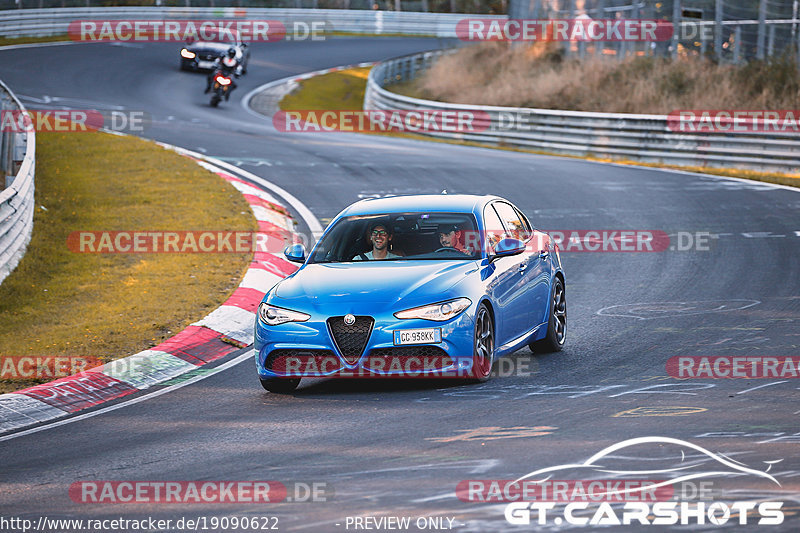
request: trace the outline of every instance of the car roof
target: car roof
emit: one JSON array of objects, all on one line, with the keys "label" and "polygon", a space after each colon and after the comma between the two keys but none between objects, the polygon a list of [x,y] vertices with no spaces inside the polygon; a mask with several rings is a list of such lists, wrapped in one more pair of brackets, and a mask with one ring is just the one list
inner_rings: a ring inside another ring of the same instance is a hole
[{"label": "car roof", "polygon": [[348,216],[422,211],[431,212],[457,212],[470,213],[475,212],[476,207],[481,207],[492,200],[501,198],[488,195],[483,196],[463,194],[432,194],[430,195],[416,195],[394,196],[367,199],[354,203],[342,212],[340,216]]}]

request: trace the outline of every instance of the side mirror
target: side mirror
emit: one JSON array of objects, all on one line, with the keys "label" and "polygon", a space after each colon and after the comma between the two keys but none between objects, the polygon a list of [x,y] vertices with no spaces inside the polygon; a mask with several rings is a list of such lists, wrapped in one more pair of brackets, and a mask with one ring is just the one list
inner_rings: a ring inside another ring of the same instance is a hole
[{"label": "side mirror", "polygon": [[516,255],[520,254],[525,251],[525,243],[519,239],[513,238],[504,238],[495,245],[495,251],[491,258],[492,261],[498,258]]},{"label": "side mirror", "polygon": [[304,263],[306,258],[306,252],[305,248],[303,244],[296,243],[289,246],[285,248],[284,253],[285,256],[289,261],[299,263]]}]

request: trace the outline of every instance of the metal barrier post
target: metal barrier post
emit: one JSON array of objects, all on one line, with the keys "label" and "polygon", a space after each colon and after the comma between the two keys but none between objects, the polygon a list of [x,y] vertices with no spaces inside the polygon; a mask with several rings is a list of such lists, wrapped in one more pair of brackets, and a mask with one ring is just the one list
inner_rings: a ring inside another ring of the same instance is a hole
[{"label": "metal barrier post", "polygon": [[722,24],[723,8],[722,0],[716,0],[715,7],[715,16],[714,39],[714,52],[718,62],[721,62],[722,58],[722,36],[723,28]]},{"label": "metal barrier post", "polygon": [[758,29],[757,38],[757,53],[756,55],[757,59],[762,60],[765,58],[765,36],[766,4],[766,0],[760,0],[759,7]]},{"label": "metal barrier post", "polygon": [[674,59],[677,58],[678,53],[679,35],[680,26],[682,21],[681,0],[673,0],[673,14],[672,19],[673,29],[671,57]]},{"label": "metal barrier post", "polygon": [[[7,188],[9,185],[8,181],[5,177],[7,173],[7,167],[4,155],[6,153],[5,148],[8,135],[4,127],[0,129],[0,173],[3,177],[3,188]],[[7,108],[5,96],[0,96],[0,117],[4,117],[5,112]]]}]

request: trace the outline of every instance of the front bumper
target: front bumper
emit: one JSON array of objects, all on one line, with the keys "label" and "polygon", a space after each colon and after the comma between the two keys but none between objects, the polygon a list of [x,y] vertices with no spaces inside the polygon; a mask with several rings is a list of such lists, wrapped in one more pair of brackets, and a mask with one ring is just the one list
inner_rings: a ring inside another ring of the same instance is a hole
[{"label": "front bumper", "polygon": [[[467,377],[472,367],[474,324],[474,305],[446,323],[415,319],[399,320],[390,313],[371,315],[374,322],[363,351],[354,357],[345,357],[336,342],[327,321],[332,316],[338,317],[347,314],[350,310],[330,315],[314,315],[306,322],[285,323],[278,326],[268,326],[256,320],[254,348],[257,368],[260,378],[288,377]],[[399,346],[394,344],[394,330],[440,328],[442,342]]]}]

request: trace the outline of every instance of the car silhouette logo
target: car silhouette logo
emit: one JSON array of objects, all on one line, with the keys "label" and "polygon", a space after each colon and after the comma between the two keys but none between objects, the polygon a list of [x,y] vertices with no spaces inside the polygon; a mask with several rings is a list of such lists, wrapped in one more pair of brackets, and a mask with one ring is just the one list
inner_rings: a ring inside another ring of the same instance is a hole
[{"label": "car silhouette logo", "polygon": [[348,314],[344,316],[344,323],[347,325],[352,325],[356,322],[355,316],[351,314]]}]

